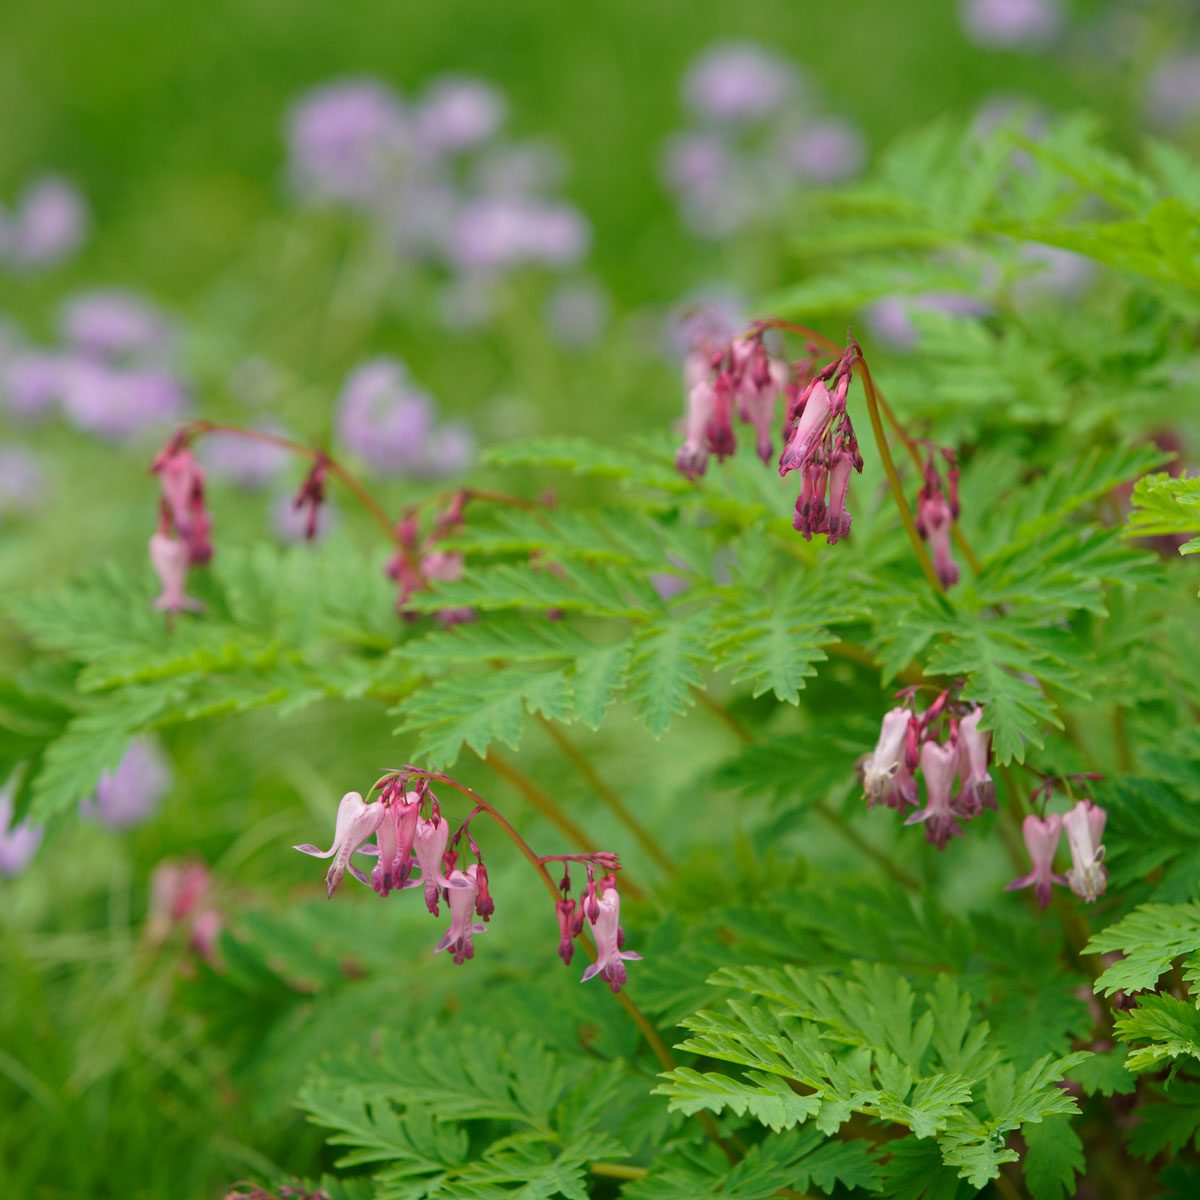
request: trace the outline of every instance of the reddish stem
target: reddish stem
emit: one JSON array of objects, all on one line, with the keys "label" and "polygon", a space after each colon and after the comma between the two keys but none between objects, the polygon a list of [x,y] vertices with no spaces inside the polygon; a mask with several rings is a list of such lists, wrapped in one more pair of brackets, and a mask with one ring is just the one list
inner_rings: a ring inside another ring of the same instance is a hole
[{"label": "reddish stem", "polygon": [[315,461],[321,456],[329,470],[366,510],[392,544],[397,543],[393,522],[363,484],[339,462],[325,451],[288,438],[238,426],[202,420],[197,420],[188,425],[183,432],[188,440],[205,434],[220,433],[274,446]]}]

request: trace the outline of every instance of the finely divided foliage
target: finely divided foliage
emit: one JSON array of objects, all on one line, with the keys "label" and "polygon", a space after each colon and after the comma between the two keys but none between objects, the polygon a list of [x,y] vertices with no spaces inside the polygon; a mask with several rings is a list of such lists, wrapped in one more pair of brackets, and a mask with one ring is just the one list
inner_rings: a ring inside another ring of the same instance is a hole
[{"label": "finely divided foliage", "polygon": [[[1071,119],[1032,141],[1014,127],[988,137],[940,124],[892,148],[870,181],[813,198],[791,246],[805,273],[735,339],[697,341],[688,360],[684,441],[649,428],[613,445],[546,437],[489,451],[487,481],[522,494],[465,489],[391,516],[367,505],[390,542],[376,555],[335,536],[309,548],[237,547],[212,529],[189,426],[155,460],[164,496],[147,567],[106,567],[55,593],[4,602],[40,657],[0,690],[0,778],[13,777],[14,816],[43,824],[68,814],[141,733],[268,708],[287,718],[310,706],[370,705],[392,723],[399,769],[363,764],[328,851],[331,895],[347,872],[394,901],[362,934],[375,949],[409,919],[394,910],[447,903],[451,924],[441,944],[464,972],[404,955],[414,1011],[441,1029],[380,1054],[394,997],[375,983],[353,992],[318,909],[248,919],[221,939],[228,989],[280,1005],[279,1029],[311,1069],[299,1102],[337,1150],[335,1189],[368,1178],[375,1197],[766,1197],[820,1194],[946,1200],[978,1193],[1064,1200],[1086,1170],[1141,1195],[1180,1178],[1169,1158],[1200,1146],[1200,681],[1200,614],[1186,556],[1200,550],[1200,481],[1180,471],[1169,435],[1183,413],[1173,383],[1195,357],[1200,303],[1200,173],[1178,151],[1152,143],[1139,165],[1111,155],[1087,120]],[[712,756],[686,767],[689,810],[667,841],[681,855],[704,824],[710,840],[670,874],[640,860],[627,885],[615,853],[579,843],[539,856],[488,798],[499,777],[542,808],[570,840],[593,814],[572,796],[548,797],[504,756],[550,740],[580,768],[582,794],[606,799],[631,857],[664,834],[574,742],[599,729],[609,751],[634,758],[685,720],[711,726]],[[615,999],[542,974],[555,952],[548,904],[537,944],[481,938],[493,906],[478,839],[489,820],[507,832],[555,902],[564,960],[580,940]],[[913,309],[916,349],[892,358],[840,330],[866,305],[952,293],[978,303]],[[1088,301],[1041,292],[1031,244],[1086,255],[1101,278]],[[343,477],[339,463],[312,450],[298,501],[311,522]],[[338,997],[310,1035],[287,987],[295,979]],[[482,764],[497,773],[470,787],[448,774]]]}]

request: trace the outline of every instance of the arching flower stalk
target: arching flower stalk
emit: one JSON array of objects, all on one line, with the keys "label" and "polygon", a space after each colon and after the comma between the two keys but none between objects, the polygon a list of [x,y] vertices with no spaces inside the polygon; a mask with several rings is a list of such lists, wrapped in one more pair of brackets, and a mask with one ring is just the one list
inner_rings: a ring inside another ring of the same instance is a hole
[{"label": "arching flower stalk", "polygon": [[[474,956],[474,937],[485,931],[495,909],[487,868],[471,824],[482,813],[496,821],[543,878],[555,900],[559,955],[569,964],[574,952],[574,942],[587,927],[595,944],[595,961],[584,974],[584,981],[598,975],[617,993],[627,978],[624,963],[641,957],[624,949],[624,935],[619,922],[618,855],[606,851],[539,858],[499,812],[457,781],[410,766],[383,776],[371,789],[379,798],[365,801],[359,792],[348,792],[339,804],[332,847],[324,851],[308,843],[293,847],[303,853],[334,860],[327,874],[327,893],[331,898],[347,872],[385,899],[393,892],[422,887],[428,912],[438,917],[443,899],[450,907],[450,927],[435,946],[435,952],[449,951],[458,966]],[[453,832],[430,783],[437,779],[478,801]],[[585,882],[577,900],[571,896],[570,864],[584,867]],[[370,876],[351,861],[355,854],[376,857]],[[551,862],[564,864],[563,878],[556,887],[545,867]],[[468,854],[476,860],[463,866],[461,859]]]}]

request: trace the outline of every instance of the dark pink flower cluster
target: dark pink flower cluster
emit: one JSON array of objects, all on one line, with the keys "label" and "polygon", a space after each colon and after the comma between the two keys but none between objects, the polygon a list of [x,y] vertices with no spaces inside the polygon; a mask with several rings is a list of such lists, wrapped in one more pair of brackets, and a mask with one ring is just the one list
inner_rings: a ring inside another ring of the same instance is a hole
[{"label": "dark pink flower cluster", "polygon": [[[408,601],[414,593],[426,590],[431,582],[455,582],[463,576],[464,557],[460,552],[445,550],[439,544],[462,527],[469,493],[463,490],[454,494],[443,513],[438,517],[431,532],[422,539],[416,509],[408,509],[397,524],[395,531],[397,550],[385,567],[387,575],[398,584],[397,611],[408,620],[420,615],[408,608]],[[474,612],[469,607],[441,609],[436,617],[444,626],[474,620]]]},{"label": "dark pink flower cluster", "polygon": [[846,403],[853,370],[861,354],[852,338],[843,355],[814,372],[815,346],[807,358],[790,364],[770,353],[764,338],[771,324],[764,322],[722,344],[706,336],[698,337],[684,369],[687,404],[684,441],[676,455],[676,467],[691,480],[703,474],[712,453],[721,461],[735,451],[734,416],[755,428],[757,454],[767,464],[774,454],[772,432],[780,397],[787,401],[783,429],[784,447],[778,464],[781,477],[796,469],[803,474],[792,525],[808,540],[815,533],[824,533],[831,545],[849,533],[851,522],[846,503],[851,474],[863,470],[863,461]]},{"label": "dark pink flower cluster", "polygon": [[676,466],[689,480],[705,474],[710,454],[722,461],[737,449],[733,421],[735,413],[741,422],[751,424],[756,432],[756,449],[765,464],[769,462],[773,453],[771,429],[775,419],[776,402],[793,376],[793,369],[782,360],[772,356],[765,345],[763,328],[757,328],[721,344],[705,334],[698,337],[684,364],[684,381],[687,400],[685,439],[676,456]]},{"label": "dark pink flower cluster", "polygon": [[[1066,783],[1069,793],[1078,792],[1080,785],[1101,777],[1092,773],[1062,777],[1048,776],[1031,795],[1031,804],[1044,810],[1042,815],[1031,814],[1024,819],[1022,833],[1031,862],[1031,872],[1008,883],[1006,891],[1033,886],[1041,909],[1050,904],[1053,885],[1066,886],[1087,903],[1093,903],[1107,888],[1107,872],[1103,864],[1105,850],[1102,841],[1107,818],[1107,812],[1085,795],[1066,813],[1048,813],[1044,811],[1057,785]],[[1054,872],[1054,860],[1065,831],[1071,858],[1071,868],[1064,874]]]},{"label": "dark pink flower cluster", "polygon": [[158,527],[149,544],[150,558],[163,590],[154,604],[170,614],[186,609],[196,611],[202,607],[199,601],[184,594],[189,567],[208,563],[213,555],[211,518],[206,505],[204,471],[190,450],[186,434],[181,433],[172,438],[154,460],[151,469],[159,478],[161,490]]},{"label": "dark pink flower cluster", "polygon": [[[935,571],[944,589],[958,582],[960,573],[951,551],[952,527],[960,512],[958,493],[959,470],[954,452],[948,449],[930,447],[924,471],[923,485],[918,497],[916,522],[918,533],[932,547]],[[944,483],[935,458],[935,448],[946,464],[946,479]]]},{"label": "dark pink flower cluster", "polygon": [[[586,968],[581,981],[585,982],[597,976],[603,979],[616,994],[627,981],[625,961],[641,961],[641,955],[624,949],[625,940],[620,921],[620,902],[615,873],[619,866],[614,855],[598,853],[584,856],[562,856],[544,860],[564,862],[564,873],[559,883],[561,897],[556,906],[560,938],[558,952],[564,963],[569,966],[574,954],[574,939],[579,936],[586,922],[590,927],[597,954],[596,959]],[[584,865],[587,879],[578,901],[571,897],[572,885],[569,866],[572,862]],[[607,872],[597,881],[597,869]]]},{"label": "dark pink flower cluster", "polygon": [[[979,728],[984,710],[951,701],[949,692],[944,692],[921,714],[910,705],[893,708],[884,716],[876,749],[859,762],[859,775],[869,807],[882,803],[903,813],[912,808],[904,824],[924,824],[927,840],[942,850],[951,837],[963,834],[960,822],[976,817],[985,807],[995,808],[995,787],[988,770],[990,735]],[[920,807],[917,771],[925,782],[925,805]]]},{"label": "dark pink flower cluster", "polygon": [[863,461],[846,405],[854,365],[860,357],[859,347],[852,339],[843,355],[817,372],[806,385],[790,389],[784,448],[778,465],[781,477],[793,470],[802,471],[802,488],[795,507],[793,525],[808,541],[814,533],[825,533],[830,545],[849,534],[852,518],[845,508],[851,472],[863,472]]},{"label": "dark pink flower cluster", "polygon": [[[435,952],[449,951],[456,965],[474,957],[474,936],[485,931],[495,907],[481,850],[471,830],[471,823],[485,808],[477,805],[453,832],[425,773],[409,768],[383,777],[372,790],[380,794],[373,803],[357,792],[347,792],[339,803],[332,846],[324,850],[308,843],[293,847],[303,853],[333,860],[326,874],[327,895],[332,897],[347,872],[385,899],[391,892],[421,888],[427,910],[438,917],[442,900],[450,907],[450,926],[435,946]],[[587,920],[596,945],[597,959],[582,976],[585,981],[599,974],[616,992],[625,981],[624,961],[641,957],[623,949],[616,876],[621,866],[615,853],[597,852],[589,854],[554,856],[538,862],[563,862],[562,898],[557,905],[561,958],[570,963],[574,940]],[[569,863],[583,865],[588,881],[578,903],[570,897]],[[376,859],[369,875],[351,860],[356,853]],[[463,865],[464,854],[469,854],[475,861]]]}]

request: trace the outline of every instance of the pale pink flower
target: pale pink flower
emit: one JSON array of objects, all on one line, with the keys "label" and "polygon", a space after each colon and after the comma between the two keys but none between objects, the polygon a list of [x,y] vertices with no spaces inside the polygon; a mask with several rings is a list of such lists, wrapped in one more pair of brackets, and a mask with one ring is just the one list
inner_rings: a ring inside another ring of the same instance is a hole
[{"label": "pale pink flower", "polygon": [[1105,849],[1101,843],[1107,815],[1105,810],[1088,800],[1081,800],[1062,817],[1072,858],[1072,865],[1066,876],[1070,889],[1088,903],[1092,903],[1106,890],[1107,872],[1103,865]]},{"label": "pale pink flower", "polygon": [[1050,903],[1053,884],[1067,885],[1066,877],[1053,871],[1053,863],[1060,840],[1063,826],[1063,818],[1058,814],[1051,814],[1043,819],[1031,814],[1025,818],[1022,828],[1023,837],[1030,857],[1032,868],[1031,872],[1010,882],[1004,890],[1011,891],[1033,886],[1040,906],[1044,910]]},{"label": "pale pink flower", "polygon": [[980,730],[979,726],[983,713],[981,708],[975,707],[969,715],[959,722],[958,735],[960,788],[954,802],[957,811],[967,817],[977,816],[984,807],[995,808],[995,785],[988,771],[990,733]]},{"label": "pale pink flower", "polygon": [[359,792],[348,792],[341,799],[336,817],[333,844],[329,849],[323,851],[311,844],[295,845],[294,849],[318,858],[334,858],[326,876],[327,896],[332,897],[347,870],[367,886],[372,886],[369,878],[350,862],[351,857],[378,829],[384,817],[384,805],[366,803]]},{"label": "pale pink flower", "polygon": [[[371,873],[371,884],[381,897],[386,897],[390,890],[417,886],[417,881],[411,879],[413,845],[422,801],[418,792],[405,793],[403,801],[396,800],[385,806],[386,811],[376,833],[377,862]],[[364,852],[371,852],[369,847]]]},{"label": "pale pink flower", "polygon": [[595,916],[589,915],[589,921],[596,946],[597,958],[584,972],[581,981],[585,982],[598,975],[607,982],[614,993],[619,992],[627,977],[624,961],[641,960],[640,954],[620,949],[623,937],[620,927],[620,899],[615,884],[605,880],[607,885],[595,905]]},{"label": "pale pink flower", "polygon": [[927,841],[942,850],[952,836],[961,836],[963,832],[956,818],[953,806],[952,795],[958,759],[958,748],[953,742],[943,745],[927,740],[920,749],[920,765],[926,788],[926,806],[909,816],[905,824],[924,823]]},{"label": "pale pink flower", "polygon": [[870,808],[879,802],[903,812],[906,807],[915,807],[918,802],[918,790],[916,782],[905,760],[908,732],[914,715],[906,708],[896,707],[884,715],[878,740],[874,751],[862,761],[859,768],[863,787]]},{"label": "pale pink flower", "polygon": [[473,936],[486,930],[485,924],[473,922],[478,891],[476,865],[470,865],[465,871],[453,870],[446,883],[451,914],[451,926],[435,947],[435,953],[451,949],[455,964],[460,965],[474,955]]},{"label": "pale pink flower", "polygon": [[[438,902],[442,888],[451,891],[475,887],[474,883],[466,879],[461,871],[453,871],[448,878],[444,872],[444,857],[449,835],[449,822],[436,812],[430,820],[420,819],[416,822],[413,847],[420,868],[426,906],[435,917],[439,912]],[[474,905],[474,894],[470,905]]]},{"label": "pale pink flower", "polygon": [[149,554],[152,566],[160,582],[161,593],[154,603],[154,609],[173,614],[183,611],[200,612],[204,607],[202,602],[186,594],[185,589],[190,565],[188,548],[183,542],[159,530],[149,539]]}]

